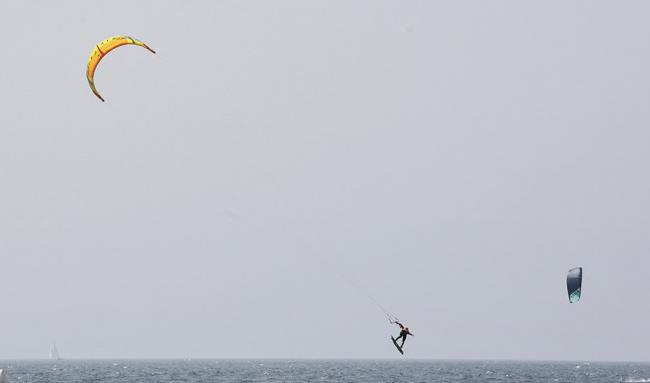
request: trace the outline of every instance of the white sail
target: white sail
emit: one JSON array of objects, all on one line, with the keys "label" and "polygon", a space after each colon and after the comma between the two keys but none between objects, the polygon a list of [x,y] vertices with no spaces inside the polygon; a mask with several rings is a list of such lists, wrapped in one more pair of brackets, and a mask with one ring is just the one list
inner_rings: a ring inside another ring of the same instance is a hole
[{"label": "white sail", "polygon": [[58,360],[61,359],[55,342],[52,342],[50,349],[50,359]]},{"label": "white sail", "polygon": [[7,380],[6,372],[2,369],[0,369],[0,383],[8,383],[8,378]]}]

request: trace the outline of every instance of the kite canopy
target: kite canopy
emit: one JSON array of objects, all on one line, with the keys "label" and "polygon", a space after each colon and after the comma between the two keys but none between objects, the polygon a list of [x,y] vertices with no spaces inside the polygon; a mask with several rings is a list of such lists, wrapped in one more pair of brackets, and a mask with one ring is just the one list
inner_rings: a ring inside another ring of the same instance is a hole
[{"label": "kite canopy", "polygon": [[87,79],[90,87],[93,92],[100,100],[104,101],[104,100],[97,90],[94,83],[94,74],[97,67],[102,58],[109,52],[114,49],[123,45],[128,45],[128,44],[140,46],[155,54],[155,51],[153,50],[144,43],[129,36],[113,36],[101,42],[95,46],[90,55],[87,66]]},{"label": "kite canopy", "polygon": [[582,272],[582,267],[578,267],[569,270],[567,276],[567,287],[569,299],[570,303],[575,303],[579,301],[581,296]]}]

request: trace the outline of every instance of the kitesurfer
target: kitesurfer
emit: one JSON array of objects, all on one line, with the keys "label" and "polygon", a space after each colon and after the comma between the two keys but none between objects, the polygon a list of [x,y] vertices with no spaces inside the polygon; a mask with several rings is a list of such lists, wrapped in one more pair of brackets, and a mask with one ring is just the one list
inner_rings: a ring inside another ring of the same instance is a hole
[{"label": "kitesurfer", "polygon": [[396,324],[400,326],[401,330],[399,335],[395,340],[395,341],[402,340],[400,347],[401,348],[402,348],[405,342],[407,335],[415,336],[408,330],[410,329],[399,322],[400,321],[394,320],[396,321],[391,321],[392,324]]}]

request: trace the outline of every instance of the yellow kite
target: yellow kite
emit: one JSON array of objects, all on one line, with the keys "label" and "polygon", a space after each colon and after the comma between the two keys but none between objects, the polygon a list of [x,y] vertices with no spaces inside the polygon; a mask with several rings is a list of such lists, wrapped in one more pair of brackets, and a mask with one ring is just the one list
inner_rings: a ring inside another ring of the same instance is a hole
[{"label": "yellow kite", "polygon": [[99,43],[92,51],[89,58],[87,66],[87,77],[90,87],[93,92],[100,100],[104,101],[104,100],[97,90],[94,83],[94,74],[97,66],[103,57],[112,50],[123,45],[131,44],[143,47],[155,54],[155,51],[153,50],[144,43],[129,36],[113,36]]}]

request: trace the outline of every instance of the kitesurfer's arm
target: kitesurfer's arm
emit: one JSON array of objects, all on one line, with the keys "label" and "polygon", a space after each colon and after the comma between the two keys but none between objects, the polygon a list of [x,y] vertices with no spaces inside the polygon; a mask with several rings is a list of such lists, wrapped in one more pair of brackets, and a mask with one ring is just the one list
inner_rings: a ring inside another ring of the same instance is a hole
[{"label": "kitesurfer's arm", "polygon": [[404,329],[404,327],[400,322],[396,321],[394,322],[392,322],[400,326],[401,329]]}]

